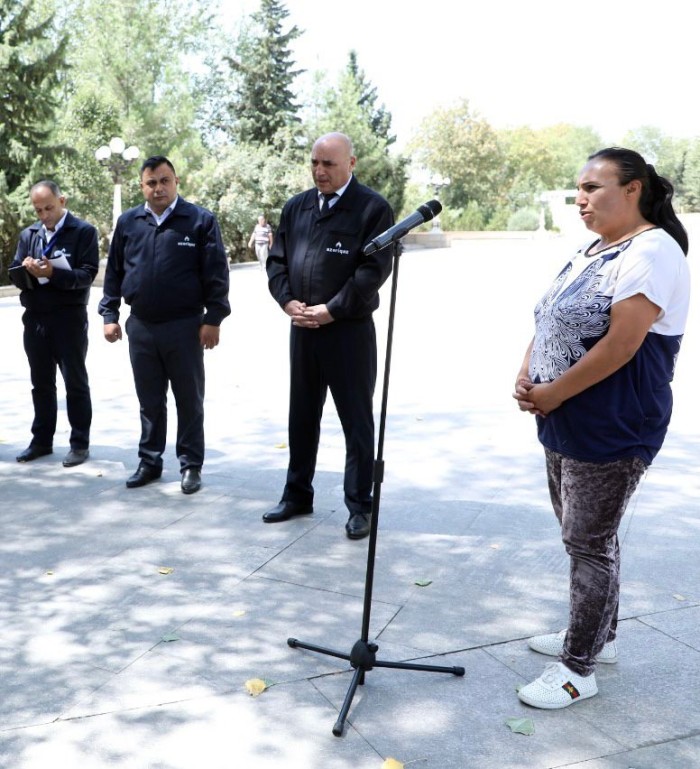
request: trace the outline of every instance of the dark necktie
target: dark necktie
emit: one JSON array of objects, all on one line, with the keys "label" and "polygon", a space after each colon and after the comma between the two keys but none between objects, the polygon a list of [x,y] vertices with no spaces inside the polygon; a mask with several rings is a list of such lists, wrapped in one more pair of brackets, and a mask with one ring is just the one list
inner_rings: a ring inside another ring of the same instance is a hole
[{"label": "dark necktie", "polygon": [[321,193],[322,200],[323,200],[320,213],[323,215],[329,211],[330,207],[330,201],[337,197],[337,194],[333,192],[328,194]]}]

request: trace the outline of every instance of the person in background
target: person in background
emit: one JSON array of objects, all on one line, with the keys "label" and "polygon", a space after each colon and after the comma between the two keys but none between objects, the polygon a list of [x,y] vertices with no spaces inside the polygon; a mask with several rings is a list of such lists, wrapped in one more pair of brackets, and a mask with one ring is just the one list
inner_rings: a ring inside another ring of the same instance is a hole
[{"label": "person in background", "polygon": [[71,214],[66,208],[66,198],[54,181],[46,180],[36,183],[30,190],[31,201],[39,221],[22,230],[11,267],[22,267],[33,277],[32,288],[20,291],[20,301],[23,307],[24,345],[30,368],[34,414],[31,443],[17,457],[18,462],[24,463],[52,453],[57,420],[56,369],[60,369],[66,387],[66,412],[71,427],[70,450],[62,461],[65,468],[80,465],[88,459],[92,416],[92,405],[86,361],[88,346],[88,326],[87,307],[91,285],[97,275],[99,263],[98,239],[95,227]]},{"label": "person in background", "polygon": [[550,709],[566,707],[597,694],[596,663],[615,663],[618,657],[617,632],[620,573],[620,552],[617,531],[630,497],[664,441],[672,410],[671,382],[687,318],[689,301],[688,238],[672,207],[673,186],[638,154],[630,149],[612,147],[591,154],[580,175],[576,200],[584,224],[597,236],[578,251],[566,265],[535,309],[535,333],[517,376],[514,395],[521,410],[536,416],[539,439],[544,447],[549,493],[570,561],[569,618],[566,630],[529,639],[532,650],[558,658],[538,678],[518,691],[518,698],[531,706]]},{"label": "person in background", "polygon": [[178,196],[179,179],[171,162],[165,156],[154,156],[144,161],[139,176],[145,203],[125,212],[117,222],[109,253],[99,311],[103,318],[105,339],[112,344],[122,338],[119,311],[122,297],[131,309],[125,326],[129,341],[129,351],[141,416],[141,433],[138,468],[126,482],[128,489],[143,486],[161,477],[167,426],[167,390],[171,386],[177,409],[176,451],[180,466],[182,492],[190,495],[201,488],[201,470],[204,459],[204,408],[205,376],[203,350],[215,348],[219,342],[221,322],[230,314],[228,264],[217,221],[212,213]]},{"label": "person in background", "polygon": [[254,247],[256,257],[260,264],[261,269],[265,269],[269,251],[273,244],[273,234],[272,227],[268,224],[264,215],[259,215],[257,223],[252,232],[248,244],[249,249]]},{"label": "person in background", "polygon": [[323,407],[330,388],[345,436],[346,448],[344,495],[349,514],[345,529],[349,539],[360,539],[369,535],[374,457],[373,395],[377,372],[376,337],[372,314],[379,304],[378,291],[391,272],[393,247],[388,247],[365,257],[362,246],[394,224],[394,215],[387,201],[376,192],[358,182],[353,173],[356,162],[350,138],[340,133],[331,133],[318,138],[311,151],[311,172],[315,186],[286,202],[267,264],[269,291],[291,320],[290,343],[291,385],[289,411],[289,461],[286,484],[279,505],[263,514],[264,522],[273,523],[313,512],[313,487]]}]

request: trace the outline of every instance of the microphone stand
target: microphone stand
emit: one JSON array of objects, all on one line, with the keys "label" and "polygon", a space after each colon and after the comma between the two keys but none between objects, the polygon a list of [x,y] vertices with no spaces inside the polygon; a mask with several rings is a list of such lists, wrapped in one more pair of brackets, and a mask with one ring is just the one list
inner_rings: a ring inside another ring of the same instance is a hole
[{"label": "microphone stand", "polygon": [[376,460],[373,469],[373,495],[368,548],[361,637],[353,646],[349,654],[301,641],[295,638],[288,638],[287,643],[292,648],[306,649],[311,651],[349,661],[354,671],[346,696],[332,731],[335,736],[341,736],[357,687],[364,684],[365,673],[376,667],[420,671],[450,673],[457,676],[462,676],[466,673],[464,667],[458,666],[450,667],[398,662],[382,661],[376,659],[378,645],[368,640],[372,597],[381,489],[384,473],[383,449],[387,407],[399,261],[402,247],[394,245],[393,271],[383,388]]}]

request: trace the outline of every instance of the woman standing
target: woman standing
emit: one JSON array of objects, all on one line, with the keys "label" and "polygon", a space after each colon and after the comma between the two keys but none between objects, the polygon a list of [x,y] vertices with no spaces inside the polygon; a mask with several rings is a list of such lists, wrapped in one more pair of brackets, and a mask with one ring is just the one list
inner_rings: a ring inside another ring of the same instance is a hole
[{"label": "woman standing", "polygon": [[521,410],[536,415],[539,439],[544,447],[550,496],[570,561],[570,611],[567,631],[529,639],[532,650],[560,658],[537,679],[519,690],[521,701],[539,708],[562,708],[598,693],[594,672],[596,662],[617,661],[616,633],[619,591],[619,547],[617,532],[625,508],[638,483],[663,443],[672,411],[671,380],[686,321],[689,300],[688,237],[672,206],[673,186],[636,152],[622,148],[607,148],[590,156],[579,177],[576,201],[584,224],[598,236],[568,263],[535,309],[535,333],[517,378],[514,396]]}]

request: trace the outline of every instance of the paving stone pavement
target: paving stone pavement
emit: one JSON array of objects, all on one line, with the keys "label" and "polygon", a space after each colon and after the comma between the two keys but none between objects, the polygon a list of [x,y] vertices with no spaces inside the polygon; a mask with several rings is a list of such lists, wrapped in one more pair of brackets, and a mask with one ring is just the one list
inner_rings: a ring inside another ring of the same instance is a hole
[{"label": "paving stone pavement", "polygon": [[[537,711],[518,702],[514,688],[539,674],[547,660],[526,648],[525,638],[567,624],[567,562],[547,497],[541,452],[530,416],[520,414],[509,394],[531,332],[531,309],[569,252],[567,238],[533,238],[457,241],[448,250],[407,249],[400,262],[370,635],[379,645],[378,659],[465,667],[466,676],[374,668],[354,697],[342,738],[331,731],[353,674],[344,660],[287,646],[290,636],[348,653],[361,634],[367,543],[345,538],[342,493],[343,436],[330,399],[324,417],[313,515],[273,526],[261,523],[261,513],[279,500],[286,468],[288,321],[268,295],[264,276],[254,263],[231,268],[232,316],[224,322],[220,347],[207,353],[206,458],[201,492],[182,496],[174,447],[174,406],[163,479],[142,489],[126,490],[124,480],[135,469],[139,422],[126,344],[105,344],[96,308],[102,289],[92,291],[89,366],[95,407],[90,461],[73,469],[61,467],[69,432],[62,403],[54,454],[22,466],[14,458],[29,442],[31,399],[17,297],[0,298],[2,413],[0,421],[0,682],[0,768],[161,769],[379,769],[388,756],[416,769],[688,769],[700,766],[700,495],[697,413],[698,291],[677,368],[675,416],[664,449],[642,483],[622,523],[623,573],[619,663],[598,670],[599,696],[562,711]],[[389,285],[376,318],[382,363],[386,344]],[[536,731],[530,736],[512,733],[505,722],[514,717],[532,718]],[[259,697],[250,697],[244,683],[254,677],[274,683]],[[375,400],[379,413],[383,366]]]}]

